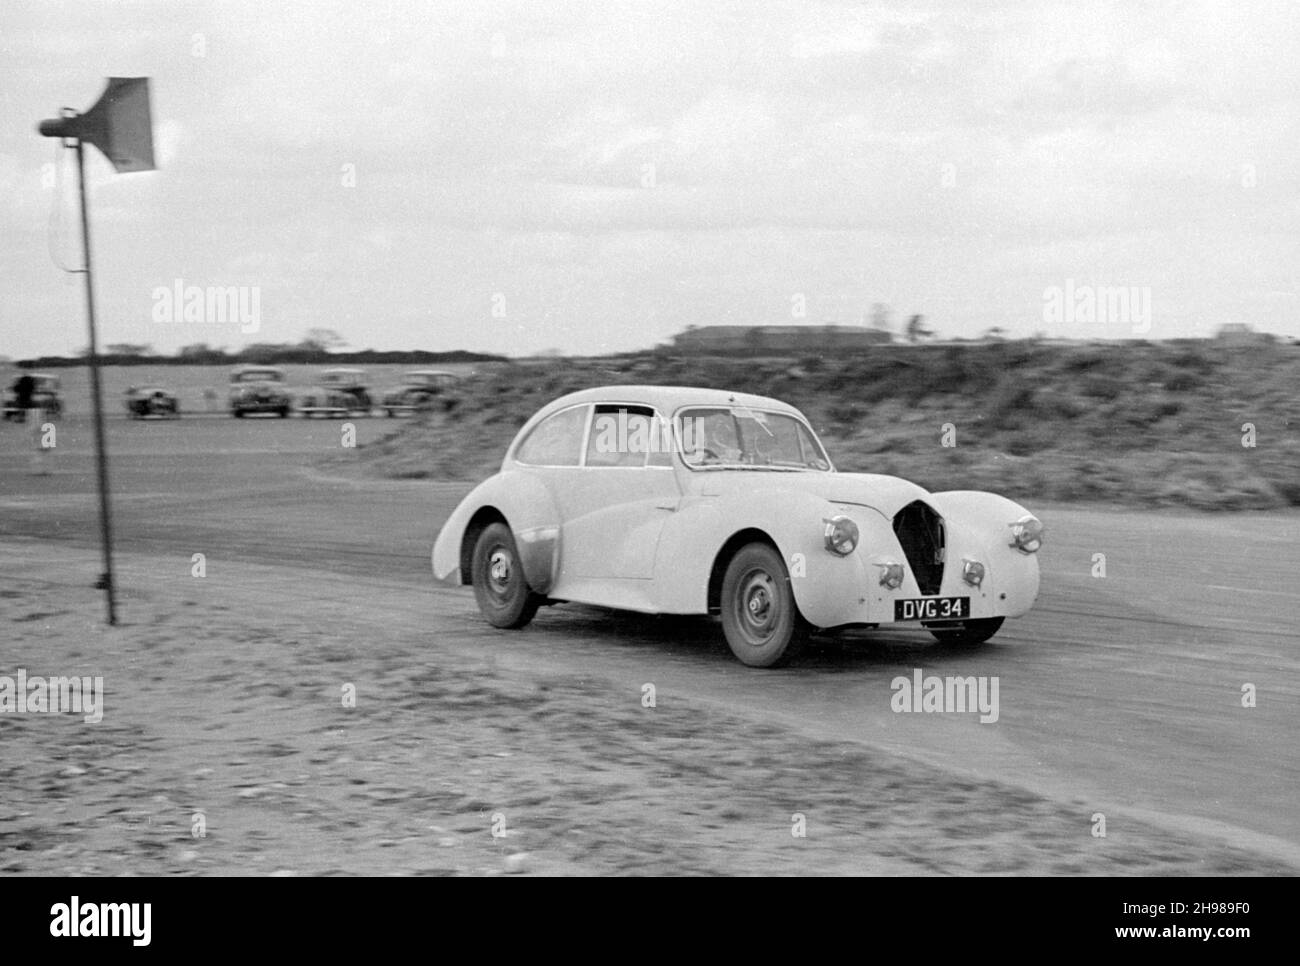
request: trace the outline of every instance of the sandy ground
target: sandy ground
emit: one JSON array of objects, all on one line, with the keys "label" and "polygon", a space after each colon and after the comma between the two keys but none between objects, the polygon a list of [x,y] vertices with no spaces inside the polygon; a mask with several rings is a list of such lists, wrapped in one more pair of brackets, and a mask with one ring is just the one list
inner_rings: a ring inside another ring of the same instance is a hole
[{"label": "sandy ground", "polygon": [[[816,740],[755,713],[742,717],[660,689],[654,708],[642,707],[642,689],[593,669],[581,678],[495,660],[488,647],[443,646],[432,625],[484,642],[465,594],[397,594],[391,586],[300,567],[243,565],[199,579],[150,555],[128,554],[121,559],[124,624],[111,630],[100,623],[100,596],[88,586],[98,566],[93,553],[29,539],[2,544],[0,619],[6,629],[2,673],[101,675],[105,682],[104,720],[95,725],[72,715],[7,715],[0,719],[0,872],[11,874],[386,874],[653,874],[1296,874],[1297,867],[1223,842],[1112,814],[1105,839],[1092,837],[1089,802],[1046,797],[1004,782],[976,779],[851,742]],[[806,817],[806,837],[791,834],[795,812]],[[343,706],[347,685],[355,686],[356,707]],[[200,837],[192,826],[200,811],[207,827]]]}]

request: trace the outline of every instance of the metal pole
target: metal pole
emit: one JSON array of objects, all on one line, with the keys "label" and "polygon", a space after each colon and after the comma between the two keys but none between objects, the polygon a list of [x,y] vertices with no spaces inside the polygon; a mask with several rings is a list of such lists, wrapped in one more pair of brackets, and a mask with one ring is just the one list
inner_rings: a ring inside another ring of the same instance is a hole
[{"label": "metal pole", "polygon": [[82,222],[85,286],[88,316],[90,373],[94,413],[99,501],[99,515],[104,569],[97,586],[106,591],[107,621],[109,625],[117,624],[116,615],[108,473],[95,320],[95,307],[92,278],[92,265],[86,196],[83,145],[78,137],[76,147]]}]

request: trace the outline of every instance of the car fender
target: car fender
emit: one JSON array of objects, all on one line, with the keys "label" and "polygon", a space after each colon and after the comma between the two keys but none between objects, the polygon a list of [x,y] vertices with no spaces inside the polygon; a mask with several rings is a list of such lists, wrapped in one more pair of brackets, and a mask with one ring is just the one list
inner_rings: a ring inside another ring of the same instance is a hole
[{"label": "car fender", "polygon": [[843,558],[826,551],[824,541],[825,520],[844,511],[859,525],[863,546],[869,542],[894,541],[887,522],[877,511],[862,506],[841,507],[815,495],[775,488],[731,496],[686,498],[665,525],[656,555],[655,595],[662,610],[675,613],[705,613],[710,579],[721,552],[740,534],[752,530],[764,533],[784,559],[800,614],[814,626],[834,626],[860,620],[867,602],[862,590],[868,577],[868,563],[859,552]]},{"label": "car fender", "polygon": [[942,517],[961,520],[969,527],[986,530],[990,535],[996,534],[999,538],[1010,533],[1010,525],[1032,512],[1014,501],[995,493],[984,491],[944,491],[930,494],[928,498],[934,508]]},{"label": "car fender", "polygon": [[1015,501],[994,493],[983,491],[946,491],[931,494],[930,501],[949,526],[949,542],[954,560],[968,552],[976,555],[985,564],[988,584],[1000,594],[999,606],[1007,616],[1021,616],[1031,608],[1039,593],[1040,577],[1038,553],[1024,554],[1012,545],[1012,524],[1026,515],[1036,515]]},{"label": "car fender", "polygon": [[561,518],[558,507],[548,487],[538,476],[527,471],[509,470],[497,474],[473,489],[455,509],[440,531],[432,549],[432,565],[435,579],[449,584],[469,584],[470,576],[462,566],[462,550],[466,530],[481,511],[491,508],[504,517],[514,536],[526,580],[534,593],[545,594],[552,588],[557,570],[560,550]]}]

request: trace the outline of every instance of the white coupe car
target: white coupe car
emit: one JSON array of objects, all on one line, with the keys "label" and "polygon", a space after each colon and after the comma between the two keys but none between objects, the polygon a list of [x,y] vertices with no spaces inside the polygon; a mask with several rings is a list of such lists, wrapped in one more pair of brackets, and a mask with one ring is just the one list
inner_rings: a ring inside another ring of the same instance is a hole
[{"label": "white coupe car", "polygon": [[931,492],[895,476],[836,472],[808,421],[797,409],[773,399],[710,389],[616,385],[574,393],[549,403],[524,425],[507,451],[500,472],[476,487],[451,514],[432,548],[432,570],[439,581],[472,585],[482,614],[496,628],[522,628],[543,604],[574,602],[655,614],[718,614],[731,651],[746,665],[770,668],[788,659],[811,628],[894,625],[926,626],[940,641],[973,645],[990,639],[1006,618],[1024,615],[1037,598],[1043,525],[1021,505],[993,493],[974,491]]}]

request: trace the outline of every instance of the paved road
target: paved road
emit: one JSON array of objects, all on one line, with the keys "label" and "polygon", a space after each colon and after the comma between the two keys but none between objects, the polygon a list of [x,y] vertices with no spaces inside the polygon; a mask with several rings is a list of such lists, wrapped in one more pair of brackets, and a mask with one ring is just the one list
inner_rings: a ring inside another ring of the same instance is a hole
[{"label": "paved road", "polygon": [[[161,580],[188,572],[192,552],[206,553],[210,573],[251,563],[315,570],[336,593],[340,575],[357,575],[357,608],[374,607],[377,621],[399,601],[410,601],[410,620],[426,621],[430,649],[493,647],[504,663],[633,682],[654,681],[658,689],[825,737],[863,742],[970,774],[996,778],[1078,803],[1081,813],[1150,815],[1172,826],[1205,830],[1300,861],[1299,747],[1300,671],[1300,513],[1200,515],[1054,506],[1035,507],[1050,527],[1039,606],[981,650],[964,654],[936,648],[923,633],[857,633],[821,640],[794,666],[777,672],[754,672],[734,663],[709,621],[654,619],[571,606],[546,610],[526,632],[496,633],[483,628],[468,592],[432,588],[427,557],[433,536],[467,486],[416,481],[363,481],[347,471],[339,421],[197,419],[143,424],[114,419],[110,429],[117,534],[123,549],[150,556]],[[0,537],[48,539],[90,548],[96,539],[89,424],[74,417],[61,424],[50,476],[31,476],[21,427],[0,429]],[[934,674],[996,675],[1000,682],[1000,721],[983,726],[971,715],[892,714],[890,680],[917,667]],[[393,430],[390,420],[356,420],[363,444]],[[1242,708],[1241,687],[1248,682],[1258,688],[1258,707]],[[1105,554],[1105,578],[1093,576],[1095,554]],[[341,465],[321,467],[320,457],[333,454]]]}]

